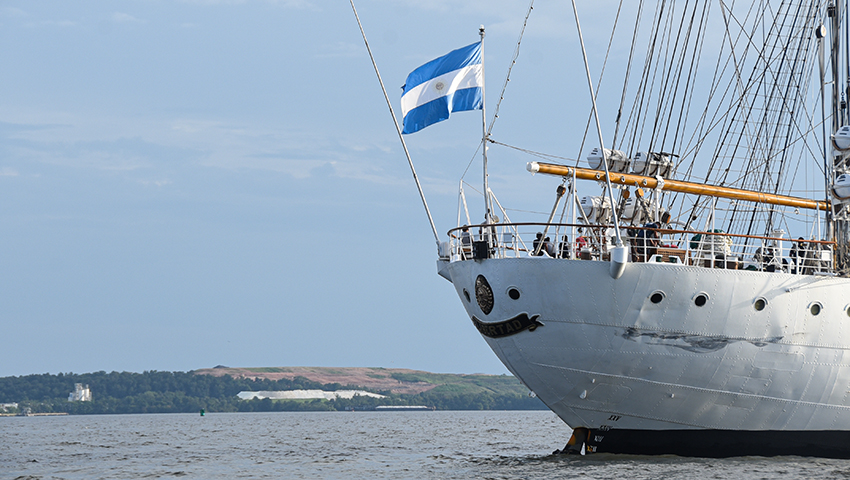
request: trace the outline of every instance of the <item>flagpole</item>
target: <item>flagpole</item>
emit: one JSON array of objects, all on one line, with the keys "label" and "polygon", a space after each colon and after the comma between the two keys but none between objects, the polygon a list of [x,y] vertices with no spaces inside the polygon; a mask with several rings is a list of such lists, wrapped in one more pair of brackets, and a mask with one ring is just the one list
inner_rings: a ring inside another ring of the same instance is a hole
[{"label": "flagpole", "polygon": [[407,159],[422,202],[429,220],[436,242],[439,249],[440,240],[439,236],[418,177],[415,169],[400,127],[397,120],[385,87],[380,75],[378,68],[370,47],[366,38],[365,33],[356,10],[353,0],[350,0],[351,5],[375,71],[379,81],[400,140]]},{"label": "flagpole", "polygon": [[487,152],[488,148],[488,140],[486,128],[486,97],[484,59],[484,45],[485,29],[483,24],[479,28],[481,48],[482,96],[482,140],[483,146],[482,150],[483,154],[483,185],[485,205],[485,223],[491,223],[491,211],[489,189]]}]

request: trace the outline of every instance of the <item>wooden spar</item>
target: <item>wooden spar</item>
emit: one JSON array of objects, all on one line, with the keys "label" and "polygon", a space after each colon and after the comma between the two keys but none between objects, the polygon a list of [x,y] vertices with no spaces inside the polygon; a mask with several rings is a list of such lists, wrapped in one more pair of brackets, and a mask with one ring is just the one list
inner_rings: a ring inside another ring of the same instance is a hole
[{"label": "wooden spar", "polygon": [[[800,208],[823,210],[828,210],[828,202],[733,188],[666,179],[662,179],[660,187],[661,190],[762,203]],[[531,162],[526,166],[529,172],[561,176],[571,176],[575,173],[576,178],[599,181],[604,179],[605,171],[537,162]],[[642,188],[655,189],[659,187],[659,180],[653,177],[631,174],[610,172],[609,177],[611,183]]]}]

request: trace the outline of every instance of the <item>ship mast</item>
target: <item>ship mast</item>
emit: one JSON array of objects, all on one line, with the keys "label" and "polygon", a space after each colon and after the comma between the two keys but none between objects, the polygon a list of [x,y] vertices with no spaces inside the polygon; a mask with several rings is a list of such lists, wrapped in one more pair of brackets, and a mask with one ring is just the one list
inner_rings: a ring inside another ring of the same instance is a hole
[{"label": "ship mast", "polygon": [[[827,7],[827,17],[829,21],[831,33],[830,66],[832,71],[831,108],[832,121],[831,125],[833,135],[847,122],[846,113],[846,100],[842,97],[841,58],[842,54],[841,35],[846,10],[840,1],[830,1]],[[850,213],[847,205],[839,205],[827,211],[827,236],[837,243],[836,264],[838,272],[845,273],[850,265]],[[837,178],[847,170],[844,165],[845,155],[828,147],[829,143],[825,137],[825,149],[826,161],[833,167],[824,172],[826,176],[826,184],[830,186],[834,185]],[[834,197],[833,189],[827,188],[827,198]],[[850,47],[844,44],[845,49]],[[850,68],[850,64],[845,67]]]},{"label": "ship mast", "polygon": [[[833,135],[841,126],[841,118],[839,102],[840,90],[840,70],[839,66],[840,60],[840,6],[831,1],[827,8],[827,15],[831,22],[831,48],[830,53],[832,76],[832,94],[831,98],[832,116],[832,131]],[[833,168],[826,172],[827,178],[827,185],[833,185],[836,177],[836,168],[840,162],[840,157],[833,156],[832,161]],[[835,240],[835,225],[833,225],[833,211],[827,212],[827,234],[829,238]],[[829,190],[827,194],[829,198]],[[843,263],[840,259],[839,263]]]}]

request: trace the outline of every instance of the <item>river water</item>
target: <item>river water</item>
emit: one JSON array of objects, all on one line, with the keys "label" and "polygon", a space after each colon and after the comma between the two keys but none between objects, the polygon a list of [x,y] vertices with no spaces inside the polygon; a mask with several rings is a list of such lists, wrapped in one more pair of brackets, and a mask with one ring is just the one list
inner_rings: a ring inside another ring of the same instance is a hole
[{"label": "river water", "polygon": [[0,418],[0,479],[111,479],[158,478],[220,479],[377,478],[402,479],[500,479],[563,478],[614,479],[705,478],[730,479],[797,478],[850,478],[850,460],[813,459],[800,457],[709,459],[607,455],[571,456],[550,455],[553,450],[563,447],[572,431],[550,411],[420,412],[317,412],[198,414],[167,414]]}]

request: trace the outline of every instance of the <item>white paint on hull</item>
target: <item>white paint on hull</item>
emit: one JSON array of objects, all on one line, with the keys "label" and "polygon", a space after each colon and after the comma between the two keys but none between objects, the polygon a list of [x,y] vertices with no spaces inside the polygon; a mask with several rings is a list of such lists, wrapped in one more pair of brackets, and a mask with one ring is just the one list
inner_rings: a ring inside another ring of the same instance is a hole
[{"label": "white paint on hull", "polygon": [[[571,427],[649,429],[816,430],[850,430],[850,315],[850,283],[849,279],[650,264],[629,264],[620,279],[611,278],[607,262],[553,259],[537,257],[454,262],[444,265],[469,315],[488,323],[506,320],[523,313],[540,316],[543,327],[500,338],[484,337],[501,361]],[[482,274],[493,288],[494,308],[488,315],[481,311],[475,300],[475,278]],[[709,297],[701,308],[693,302],[698,293]],[[656,305],[649,298],[656,292],[662,292],[664,299]],[[819,315],[813,315],[809,307],[815,302],[823,306]],[[753,303],[761,297],[768,305],[758,312]],[[521,293],[515,301],[507,293],[512,287]],[[464,288],[472,300],[466,301]]]}]

